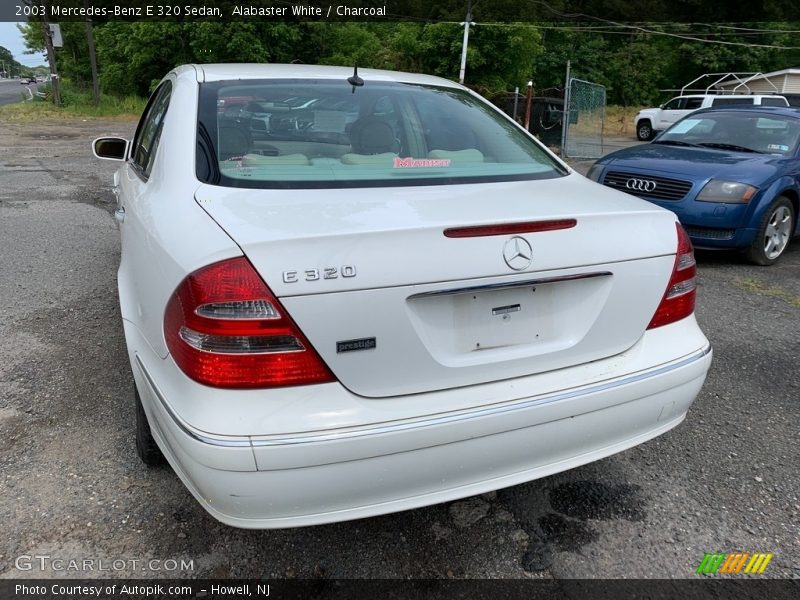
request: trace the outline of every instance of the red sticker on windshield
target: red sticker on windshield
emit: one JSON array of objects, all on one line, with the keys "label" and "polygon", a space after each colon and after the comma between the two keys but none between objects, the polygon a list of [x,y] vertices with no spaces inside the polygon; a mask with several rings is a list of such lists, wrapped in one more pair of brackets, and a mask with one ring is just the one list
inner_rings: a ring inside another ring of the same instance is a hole
[{"label": "red sticker on windshield", "polygon": [[449,167],[451,163],[451,159],[420,159],[409,157],[402,158],[398,157],[395,157],[393,166],[396,168],[412,168],[423,167],[428,168],[435,167]]}]

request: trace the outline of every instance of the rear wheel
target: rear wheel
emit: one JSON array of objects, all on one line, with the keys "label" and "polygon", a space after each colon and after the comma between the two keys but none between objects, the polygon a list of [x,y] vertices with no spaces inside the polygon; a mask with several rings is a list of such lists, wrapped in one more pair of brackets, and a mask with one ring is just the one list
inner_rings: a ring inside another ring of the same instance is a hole
[{"label": "rear wheel", "polygon": [[134,384],[134,388],[136,411],[136,450],[137,454],[144,464],[151,467],[163,464],[165,461],[164,457],[152,436],[150,428],[138,391]]},{"label": "rear wheel", "polygon": [[651,124],[649,120],[644,120],[637,123],[637,129],[636,127],[637,134],[637,138],[641,141],[649,141],[653,136],[653,132]]},{"label": "rear wheel", "polygon": [[793,233],[795,220],[794,209],[789,199],[781,196],[772,203],[765,212],[758,230],[756,237],[747,251],[748,258],[756,264],[765,266],[774,264],[780,257],[788,245]]}]

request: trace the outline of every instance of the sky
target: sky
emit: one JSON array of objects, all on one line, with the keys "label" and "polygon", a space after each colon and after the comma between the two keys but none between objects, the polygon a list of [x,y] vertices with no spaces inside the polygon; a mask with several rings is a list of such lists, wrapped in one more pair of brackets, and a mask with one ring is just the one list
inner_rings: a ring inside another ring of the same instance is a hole
[{"label": "sky", "polygon": [[16,23],[6,22],[0,22],[0,45],[8,49],[13,55],[15,60],[23,65],[32,67],[46,64],[46,58],[40,53],[30,55],[23,53],[25,49],[23,39],[16,26]]}]

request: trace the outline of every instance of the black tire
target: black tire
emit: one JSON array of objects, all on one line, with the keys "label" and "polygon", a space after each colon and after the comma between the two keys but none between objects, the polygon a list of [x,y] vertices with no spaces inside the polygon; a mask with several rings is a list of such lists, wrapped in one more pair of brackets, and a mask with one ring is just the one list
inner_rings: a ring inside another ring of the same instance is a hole
[{"label": "black tire", "polygon": [[654,137],[654,134],[650,120],[642,120],[637,123],[636,128],[637,139],[641,141],[648,141]]},{"label": "black tire", "polygon": [[778,196],[770,205],[765,212],[758,229],[756,237],[746,252],[749,260],[757,265],[768,266],[776,263],[785,251],[791,240],[796,221],[795,210],[790,200],[783,196]]},{"label": "black tire", "polygon": [[135,400],[136,408],[136,452],[143,463],[149,467],[159,466],[165,463],[165,459],[152,435],[148,421],[140,399],[138,391],[134,385]]}]

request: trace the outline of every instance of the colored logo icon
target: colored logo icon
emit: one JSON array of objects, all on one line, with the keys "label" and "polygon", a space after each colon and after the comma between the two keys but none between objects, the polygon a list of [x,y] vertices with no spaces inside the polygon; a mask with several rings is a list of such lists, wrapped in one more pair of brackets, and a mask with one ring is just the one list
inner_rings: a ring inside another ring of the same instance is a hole
[{"label": "colored logo icon", "polygon": [[696,571],[699,574],[763,574],[769,563],[773,557],[773,553],[756,553],[738,552],[736,553],[706,553]]}]

